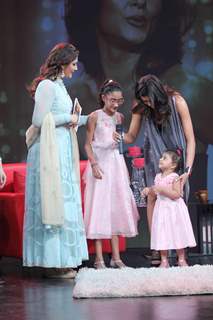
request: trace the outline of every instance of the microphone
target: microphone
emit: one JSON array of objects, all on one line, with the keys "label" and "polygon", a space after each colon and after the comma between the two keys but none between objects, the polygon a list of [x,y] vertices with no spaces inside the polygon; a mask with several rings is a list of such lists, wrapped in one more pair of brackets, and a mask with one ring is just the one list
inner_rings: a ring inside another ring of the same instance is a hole
[{"label": "microphone", "polygon": [[120,154],[124,154],[124,148],[123,133],[124,133],[123,126],[122,124],[116,124],[116,132],[120,134],[121,135],[121,139],[118,143],[119,148],[119,152]]}]

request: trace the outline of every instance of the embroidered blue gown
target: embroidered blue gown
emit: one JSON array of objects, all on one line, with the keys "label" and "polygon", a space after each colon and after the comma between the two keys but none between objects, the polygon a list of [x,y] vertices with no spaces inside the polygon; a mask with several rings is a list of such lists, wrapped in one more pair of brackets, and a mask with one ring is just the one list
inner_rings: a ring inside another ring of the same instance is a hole
[{"label": "embroidered blue gown", "polygon": [[[40,140],[39,136],[30,148],[28,153],[27,162],[26,192],[25,197],[25,211],[23,243],[23,266],[35,266],[61,268],[76,267],[82,264],[82,261],[88,259],[88,253],[82,214],[81,197],[79,186],[76,182],[76,175],[72,158],[72,143],[70,133],[68,129],[63,125],[70,122],[71,117],[70,115],[73,104],[61,79],[53,81],[47,79],[40,82],[35,93],[35,105],[32,122],[35,126],[40,127],[46,114],[51,111],[56,124],[56,138],[59,155],[60,169],[64,206],[64,225],[61,227],[54,227],[48,228],[42,223],[41,216],[40,174]],[[79,125],[85,124],[87,120],[87,116],[81,116]]]}]

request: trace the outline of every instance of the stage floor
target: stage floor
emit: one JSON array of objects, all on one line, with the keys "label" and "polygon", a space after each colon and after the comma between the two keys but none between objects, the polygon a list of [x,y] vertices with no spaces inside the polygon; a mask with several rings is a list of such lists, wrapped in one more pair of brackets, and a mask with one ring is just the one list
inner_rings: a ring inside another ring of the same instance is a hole
[{"label": "stage floor", "polygon": [[[5,283],[0,289],[0,320],[9,318],[12,320],[78,320],[144,320],[208,320],[213,319],[213,295],[170,297],[138,298],[112,299],[93,299],[73,300],[72,295],[74,284],[74,280],[58,280],[42,279],[40,269],[22,269],[20,260],[2,258],[0,265]],[[131,249],[123,255],[123,259],[129,266],[136,267],[149,267],[149,261],[143,255],[140,250]],[[194,256],[189,259],[190,264],[213,264],[213,256]]]}]

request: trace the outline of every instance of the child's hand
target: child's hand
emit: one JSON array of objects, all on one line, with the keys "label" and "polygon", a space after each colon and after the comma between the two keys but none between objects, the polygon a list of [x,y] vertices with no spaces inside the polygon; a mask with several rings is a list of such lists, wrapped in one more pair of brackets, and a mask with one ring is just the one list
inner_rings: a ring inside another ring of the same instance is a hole
[{"label": "child's hand", "polygon": [[147,187],[145,188],[141,191],[141,196],[143,197],[144,196],[148,196],[148,195],[150,192],[150,188]]},{"label": "child's hand", "polygon": [[112,137],[115,142],[119,143],[121,140],[122,138],[120,133],[119,135],[119,133],[115,131],[115,133],[114,131]]},{"label": "child's hand", "polygon": [[162,187],[160,186],[154,186],[151,188],[153,193],[156,195],[157,193],[161,193],[162,191]]},{"label": "child's hand", "polygon": [[98,163],[93,163],[95,164],[91,164],[93,176],[97,179],[102,179],[103,172],[101,168],[99,167]]}]

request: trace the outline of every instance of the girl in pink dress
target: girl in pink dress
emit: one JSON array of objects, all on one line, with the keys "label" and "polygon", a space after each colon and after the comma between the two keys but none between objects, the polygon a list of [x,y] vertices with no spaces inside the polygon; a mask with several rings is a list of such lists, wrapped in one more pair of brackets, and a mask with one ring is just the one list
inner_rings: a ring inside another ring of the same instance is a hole
[{"label": "girl in pink dress", "polygon": [[87,126],[87,135],[85,148],[89,161],[84,176],[85,181],[84,212],[84,217],[87,239],[95,239],[96,257],[94,267],[98,269],[105,268],[102,251],[102,239],[111,239],[112,251],[112,258],[110,264],[111,267],[121,268],[125,266],[120,257],[118,236],[133,237],[138,234],[137,227],[137,222],[139,217],[135,201],[129,183],[129,178],[127,169],[123,155],[119,153],[118,145],[113,139],[113,133],[116,128],[116,124],[121,124],[124,116],[117,112],[118,107],[123,104],[124,101],[121,87],[118,83],[112,80],[106,80],[100,90],[99,97],[99,102],[101,109],[96,110],[90,115]]},{"label": "girl in pink dress", "polygon": [[151,229],[151,249],[159,250],[161,254],[161,262],[160,267],[169,267],[168,258],[168,250],[176,249],[178,258],[178,266],[186,266],[188,265],[185,258],[184,248],[197,246],[196,244],[187,206],[182,198],[182,190],[181,179],[179,179],[179,175],[175,172],[179,170],[181,162],[181,157],[176,151],[165,151],[159,161],[160,173],[155,176],[154,187],[146,188],[142,191],[142,195],[147,195],[150,193],[157,195],[157,199],[154,207],[152,224]]}]

